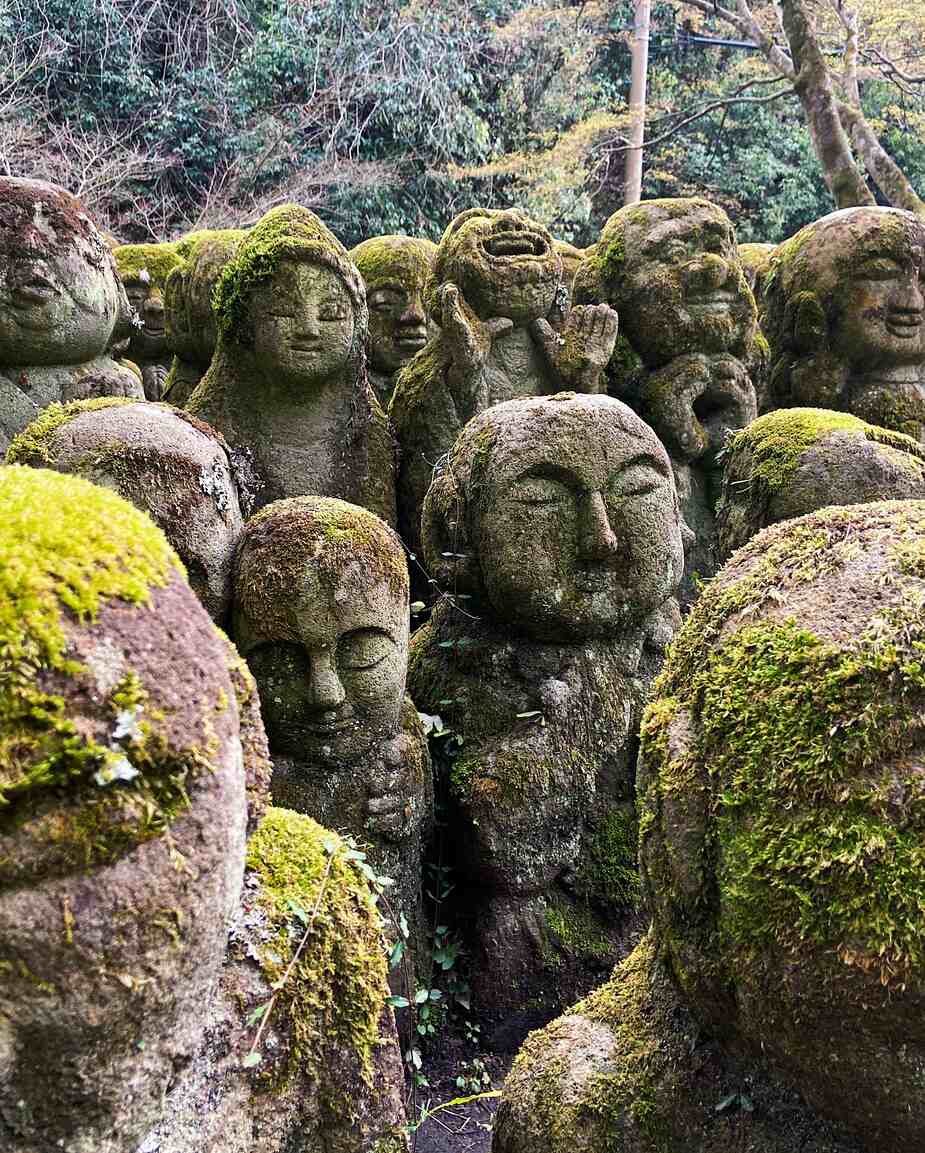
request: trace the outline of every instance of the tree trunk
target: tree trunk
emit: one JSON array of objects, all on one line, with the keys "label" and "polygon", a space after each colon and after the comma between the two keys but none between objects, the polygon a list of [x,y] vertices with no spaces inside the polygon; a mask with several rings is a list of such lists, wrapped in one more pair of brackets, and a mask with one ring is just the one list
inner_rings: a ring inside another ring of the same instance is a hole
[{"label": "tree trunk", "polygon": [[650,0],[634,0],[634,26],[632,46],[632,62],[630,100],[630,146],[627,154],[625,180],[624,204],[637,203],[641,198],[641,192],[645,122],[650,15]]},{"label": "tree trunk", "polygon": [[812,20],[802,0],[781,0],[782,24],[790,46],[795,70],[795,88],[803,106],[814,148],[822,166],[825,179],[839,208],[876,203],[851,152],[851,146],[840,117],[839,110],[825,58],[819,46]]}]

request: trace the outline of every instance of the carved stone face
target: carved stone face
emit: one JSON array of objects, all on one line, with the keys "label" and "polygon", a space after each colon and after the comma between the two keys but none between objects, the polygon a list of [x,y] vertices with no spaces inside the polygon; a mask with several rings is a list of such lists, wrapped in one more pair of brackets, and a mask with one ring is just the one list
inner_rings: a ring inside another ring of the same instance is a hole
[{"label": "carved stone face", "polygon": [[411,360],[433,334],[434,326],[428,326],[424,300],[424,289],[436,247],[427,241],[412,238],[387,236],[370,239],[349,253],[362,274],[366,286],[369,311],[369,348],[372,367],[380,372],[391,375]]},{"label": "carved stone face", "polygon": [[[722,210],[699,200],[643,203],[620,211],[625,218],[622,236],[624,260],[620,274],[618,301],[611,301],[620,313],[621,330],[647,366],[659,366],[684,353],[716,353],[733,350],[747,341],[755,322],[755,308],[740,260],[731,223]],[[606,229],[600,247],[605,248]]]},{"label": "carved stone face", "polygon": [[255,357],[265,374],[290,388],[302,388],[324,382],[345,365],[353,343],[355,318],[353,304],[345,286],[334,272],[320,265],[282,260],[270,280],[255,289],[252,300]]},{"label": "carved stone face", "polygon": [[520,324],[549,315],[562,281],[561,259],[547,230],[527,217],[512,211],[473,210],[460,224],[452,224],[439,245],[435,271],[440,282],[452,281],[458,285],[467,303],[480,318],[507,317]]},{"label": "carved stone face", "polygon": [[485,589],[496,615],[540,639],[575,639],[612,634],[641,620],[674,592],[683,566],[683,551],[671,468],[666,453],[652,431],[619,402],[605,396],[561,397],[507,403],[490,410],[497,436],[488,465],[473,487],[472,533]]},{"label": "carved stone face", "polygon": [[149,276],[144,276],[123,280],[129,302],[141,321],[142,327],[133,331],[130,346],[131,351],[141,357],[147,359],[165,355],[167,351],[163,294]]},{"label": "carved stone face", "polygon": [[[307,530],[286,514],[295,506],[297,517],[299,500],[276,502],[252,522],[239,553],[236,576],[235,635],[258,684],[263,715],[273,751],[310,761],[349,761],[397,733],[408,659],[408,585],[400,543],[374,515],[337,501],[305,497],[307,503],[335,510],[328,522],[311,521]],[[397,580],[384,577],[382,567],[363,555],[363,545],[353,549],[346,524],[366,525],[374,550],[395,550]],[[345,508],[348,520],[335,520]],[[273,587],[266,585],[268,571]]]},{"label": "carved stone face", "polygon": [[0,182],[0,365],[23,365],[80,364],[102,354],[108,345],[124,301],[109,251],[77,200],[57,187],[37,181],[2,178]]}]

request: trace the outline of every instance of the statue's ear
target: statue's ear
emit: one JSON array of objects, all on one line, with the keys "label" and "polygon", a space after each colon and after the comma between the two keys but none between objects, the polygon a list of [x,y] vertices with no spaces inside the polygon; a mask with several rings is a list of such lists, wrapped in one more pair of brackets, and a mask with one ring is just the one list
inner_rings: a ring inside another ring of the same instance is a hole
[{"label": "statue's ear", "polygon": [[424,557],[429,575],[440,592],[473,595],[480,589],[480,572],[469,536],[466,505],[453,476],[448,470],[434,478],[424,501],[421,526]]},{"label": "statue's ear", "polygon": [[824,311],[815,293],[809,292],[800,292],[788,301],[786,307],[786,324],[790,333],[794,350],[804,354],[817,354],[827,349],[828,339],[828,328]]}]

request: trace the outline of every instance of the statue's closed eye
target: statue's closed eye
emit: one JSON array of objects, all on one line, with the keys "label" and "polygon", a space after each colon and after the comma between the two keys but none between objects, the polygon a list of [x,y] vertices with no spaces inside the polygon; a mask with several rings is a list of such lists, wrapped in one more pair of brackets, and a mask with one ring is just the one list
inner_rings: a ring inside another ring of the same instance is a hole
[{"label": "statue's closed eye", "polygon": [[388,635],[380,631],[371,629],[362,629],[343,635],[338,642],[338,665],[345,669],[364,671],[373,669],[382,663],[393,651],[395,647],[394,643]]},{"label": "statue's closed eye", "polygon": [[566,485],[552,478],[538,477],[532,477],[519,481],[515,486],[513,497],[518,503],[535,507],[550,507],[560,504],[569,498],[570,492]]},{"label": "statue's closed eye", "polygon": [[901,275],[902,270],[899,264],[891,258],[882,257],[865,260],[855,271],[854,275],[855,279],[862,279],[879,280],[896,278]]},{"label": "statue's closed eye", "polygon": [[609,495],[616,499],[623,499],[648,495],[667,484],[666,478],[651,465],[642,462],[629,465],[611,477],[608,487]]}]

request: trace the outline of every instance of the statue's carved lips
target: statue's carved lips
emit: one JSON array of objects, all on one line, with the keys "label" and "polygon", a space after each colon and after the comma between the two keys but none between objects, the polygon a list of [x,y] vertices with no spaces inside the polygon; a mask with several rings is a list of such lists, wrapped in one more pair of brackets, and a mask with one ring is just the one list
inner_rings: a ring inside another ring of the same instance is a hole
[{"label": "statue's carved lips", "polygon": [[396,342],[400,347],[416,349],[422,348],[427,342],[427,335],[423,332],[412,332],[408,333],[400,333],[397,338]]},{"label": "statue's carved lips", "polygon": [[544,237],[537,233],[520,230],[511,230],[491,234],[483,240],[483,247],[488,256],[496,258],[527,257],[542,257],[548,254],[549,246]]},{"label": "statue's carved lips", "polygon": [[689,308],[700,311],[713,312],[727,311],[735,300],[735,293],[723,290],[717,290],[709,293],[702,293],[688,296],[686,304]]},{"label": "statue's carved lips", "polygon": [[923,323],[923,312],[899,311],[887,314],[885,325],[892,335],[905,339],[913,338],[918,335]]},{"label": "statue's carved lips", "polygon": [[36,304],[44,304],[55,298],[59,292],[58,288],[54,281],[42,274],[29,272],[12,279],[11,287],[14,306],[18,305],[26,307]]}]

